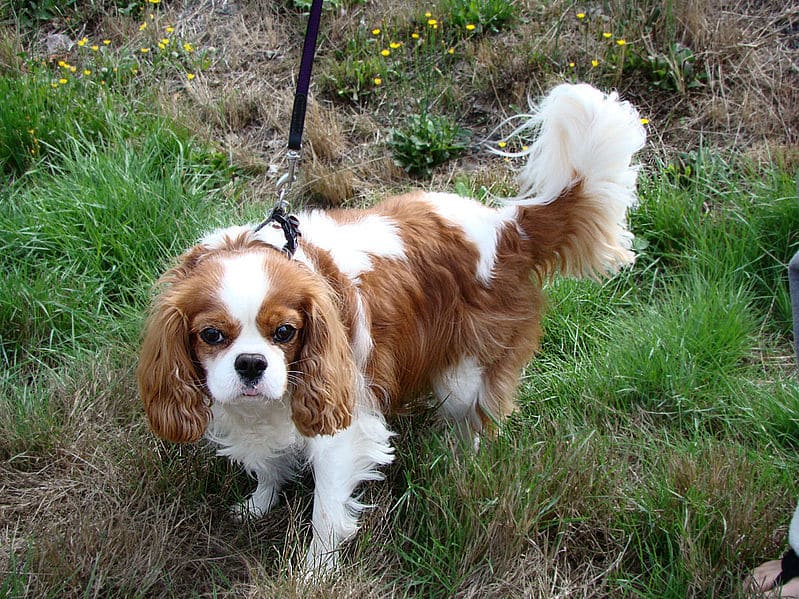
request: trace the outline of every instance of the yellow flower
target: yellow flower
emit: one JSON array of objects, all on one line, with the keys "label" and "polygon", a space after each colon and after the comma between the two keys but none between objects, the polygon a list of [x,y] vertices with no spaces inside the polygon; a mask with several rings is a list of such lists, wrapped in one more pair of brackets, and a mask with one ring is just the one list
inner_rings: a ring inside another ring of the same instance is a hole
[{"label": "yellow flower", "polygon": [[161,41],[162,44],[167,45],[171,42],[170,41],[168,38],[162,38]]},{"label": "yellow flower", "polygon": [[612,37],[612,34],[609,32],[603,32],[602,36],[604,37],[602,38],[608,39]]},{"label": "yellow flower", "polygon": [[523,151],[527,151],[529,148],[530,147],[526,145],[522,145],[521,150]]},{"label": "yellow flower", "polygon": [[69,67],[70,72],[75,73],[77,71],[77,67],[73,65]]},{"label": "yellow flower", "polygon": [[194,50],[194,48],[191,43],[187,42],[183,44],[183,49],[187,52],[193,52]]},{"label": "yellow flower", "polygon": [[59,60],[58,62],[58,66],[64,68],[68,68],[69,65],[63,60]]},{"label": "yellow flower", "polygon": [[427,24],[430,26],[434,26],[434,28],[437,24],[437,21],[438,20],[430,18],[432,19],[428,19]]},{"label": "yellow flower", "polygon": [[95,52],[99,51],[99,46],[97,45],[92,45],[91,48],[91,50]]},{"label": "yellow flower", "polygon": [[77,44],[80,48],[81,47],[85,46],[88,42],[88,38],[84,37],[82,39],[78,40]]},{"label": "yellow flower", "polygon": [[465,26],[466,30],[471,31],[475,30],[476,26],[473,24],[470,23]]},{"label": "yellow flower", "polygon": [[375,77],[373,80],[374,85],[378,86],[382,84],[382,79],[379,77]]},{"label": "yellow flower", "polygon": [[190,81],[194,79],[195,78],[195,74],[193,73],[187,73],[187,79]]},{"label": "yellow flower", "polygon": [[175,29],[175,28],[171,26],[168,26],[164,28],[167,33],[173,33]]},{"label": "yellow flower", "polygon": [[52,88],[54,88],[58,87],[58,83],[54,82],[50,82],[52,83],[50,84]]},{"label": "yellow flower", "polygon": [[640,120],[641,124],[645,125],[649,123],[649,119],[645,118],[641,118]]},{"label": "yellow flower", "polygon": [[60,78],[58,82],[59,84],[63,85],[67,83],[68,83],[68,79],[64,78]]},{"label": "yellow flower", "polygon": [[86,77],[87,76],[91,75],[91,70],[87,69],[84,69],[83,73]]},{"label": "yellow flower", "polygon": [[162,43],[159,43],[158,46],[159,49],[162,50],[162,51],[166,49],[166,45]]},{"label": "yellow flower", "polygon": [[391,42],[389,45],[391,49],[397,49],[401,47],[402,43],[400,42]]},{"label": "yellow flower", "polygon": [[454,48],[449,48],[447,51],[448,54],[453,55],[455,51]]},{"label": "yellow flower", "polygon": [[505,148],[507,145],[508,144],[504,141],[501,141],[497,144],[500,149]]},{"label": "yellow flower", "polygon": [[388,49],[383,49],[380,53],[382,56],[387,57],[391,54],[390,50]]},{"label": "yellow flower", "polygon": [[626,45],[626,40],[622,39],[615,40],[617,45],[622,46]]},{"label": "yellow flower", "polygon": [[146,22],[142,22],[139,26],[139,30],[142,31],[146,29],[147,28],[147,24]]},{"label": "yellow flower", "polygon": [[104,39],[103,42],[104,45],[110,45],[111,41],[110,39]]},{"label": "yellow flower", "polygon": [[418,33],[415,32],[411,34],[412,39],[419,39],[419,37],[420,37]]},{"label": "yellow flower", "polygon": [[381,32],[382,31],[378,28],[374,28],[371,32],[372,34],[376,36],[380,34]]},{"label": "yellow flower", "polygon": [[596,67],[599,65],[599,61],[596,59],[592,59],[591,63],[592,67]]},{"label": "yellow flower", "polygon": [[148,2],[152,4],[156,4],[160,3],[160,0],[148,0]]},{"label": "yellow flower", "polygon": [[574,68],[575,66],[575,62],[571,61],[568,64],[568,65],[570,68]]},{"label": "yellow flower", "polygon": [[577,19],[581,20],[585,18],[586,16],[587,15],[583,12],[577,12],[576,15]]},{"label": "yellow flower", "polygon": [[432,18],[432,13],[428,11],[424,13],[424,16],[429,19],[431,16]]},{"label": "yellow flower", "polygon": [[147,53],[149,52],[149,48],[145,47],[142,47],[140,50],[141,53]]}]

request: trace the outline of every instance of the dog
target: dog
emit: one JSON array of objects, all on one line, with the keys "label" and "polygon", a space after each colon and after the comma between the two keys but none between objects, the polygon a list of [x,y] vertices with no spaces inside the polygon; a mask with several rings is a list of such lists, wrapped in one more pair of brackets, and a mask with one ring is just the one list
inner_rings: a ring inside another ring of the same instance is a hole
[{"label": "dog", "polygon": [[631,161],[646,139],[638,112],[614,93],[607,95],[586,84],[560,84],[549,93],[523,127],[537,129],[537,140],[524,152],[526,162],[519,175],[520,193],[492,207],[452,194],[417,191],[382,201],[372,208],[305,212],[296,215],[301,236],[293,256],[283,251],[285,239],[282,229],[236,226],[211,232],[179,258],[178,264],[163,275],[145,327],[137,374],[138,386],[150,427],[159,437],[176,443],[193,442],[204,436],[257,479],[257,489],[235,510],[242,518],[262,516],[276,504],[281,487],[300,468],[308,466],[314,476],[313,535],[304,564],[310,572],[329,572],[338,562],[341,543],[355,534],[363,507],[355,493],[361,482],[381,479],[380,467],[392,462],[393,450],[386,416],[411,409],[420,397],[433,397],[437,415],[473,441],[492,432],[516,408],[515,395],[522,371],[539,346],[544,299],[541,284],[551,276],[602,277],[635,261],[626,213],[636,204],[637,167]]}]

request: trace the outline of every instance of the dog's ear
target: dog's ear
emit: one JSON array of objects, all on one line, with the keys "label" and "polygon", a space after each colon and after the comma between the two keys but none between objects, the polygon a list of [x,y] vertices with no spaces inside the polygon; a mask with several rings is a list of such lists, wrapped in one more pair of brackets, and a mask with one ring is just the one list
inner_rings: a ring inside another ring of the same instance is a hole
[{"label": "dog's ear", "polygon": [[202,390],[201,370],[192,356],[188,317],[183,308],[186,293],[179,290],[180,283],[185,280],[206,252],[204,248],[197,246],[182,256],[179,265],[167,272],[159,282],[165,287],[154,303],[146,324],[143,341],[136,373],[140,395],[152,430],[159,436],[167,440],[179,443],[196,441],[203,435],[210,418],[210,411]]},{"label": "dog's ear", "polygon": [[309,302],[305,309],[306,322],[303,331],[303,343],[298,360],[291,366],[300,373],[291,398],[292,419],[303,436],[328,435],[350,426],[355,395],[356,368],[334,293],[326,286],[319,285],[309,296]]}]

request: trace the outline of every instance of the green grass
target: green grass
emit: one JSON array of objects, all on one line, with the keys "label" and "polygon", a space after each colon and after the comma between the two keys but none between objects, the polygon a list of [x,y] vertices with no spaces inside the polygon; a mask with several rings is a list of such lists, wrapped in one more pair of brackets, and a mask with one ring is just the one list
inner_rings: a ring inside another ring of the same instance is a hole
[{"label": "green grass", "polygon": [[[271,182],[248,177],[220,132],[218,139],[174,116],[187,95],[207,89],[186,87],[186,69],[204,70],[208,51],[157,52],[153,43],[172,19],[169,4],[107,3],[68,3],[26,2],[17,26],[33,37],[37,24],[114,15],[116,27],[142,35],[101,53],[83,45],[67,61],[78,66],[61,85],[66,67],[21,56],[0,62],[0,486],[0,595],[17,597],[258,596],[458,597],[577,596],[672,598],[741,596],[741,580],[753,566],[782,552],[799,474],[799,389],[792,349],[785,264],[799,247],[799,213],[793,169],[776,160],[758,164],[740,153],[717,150],[707,141],[676,157],[651,150],[639,183],[641,205],[631,218],[638,254],[637,265],[606,282],[556,280],[546,283],[549,301],[541,353],[527,368],[519,392],[520,411],[474,456],[423,419],[398,419],[397,462],[386,470],[387,481],[366,486],[364,501],[373,503],[360,534],[345,550],[346,574],[318,589],[305,589],[295,569],[308,539],[310,481],[298,480],[278,507],[259,522],[238,526],[227,517],[228,506],[246,496],[253,482],[203,445],[173,446],[156,440],[146,426],[133,378],[141,323],[157,277],[199,234],[218,225],[258,220],[271,202]],[[515,3],[446,1],[430,7],[441,25],[435,46],[408,48],[411,32],[429,32],[421,3],[370,14],[369,3],[343,2],[326,13],[341,29],[324,44],[319,79],[344,113],[361,118],[339,129],[352,139],[351,151],[379,157],[390,129],[421,107],[482,128],[480,102],[518,101],[511,91],[514,78],[539,73],[543,79],[581,77],[633,87],[617,38],[628,38],[627,58],[642,49],[636,32],[650,34],[657,51],[641,84],[678,96],[697,93],[657,61],[678,39],[678,16],[651,4],[607,3],[612,22],[591,11],[583,23],[569,4],[542,5],[531,18]],[[430,171],[436,186],[479,197],[512,192],[506,162],[485,156],[476,171],[450,162]],[[355,171],[369,191],[362,203],[418,183],[391,173]],[[452,81],[476,86],[468,114],[455,107],[466,92]],[[521,35],[538,27],[555,35],[553,47]],[[595,46],[603,25],[612,25],[614,46]],[[301,2],[275,13],[295,27]],[[596,72],[585,63],[597,47],[606,52]],[[574,72],[568,69],[567,39],[579,57]],[[387,58],[378,53],[393,40],[406,42]],[[383,69],[384,84],[375,88],[372,61]],[[465,29],[472,8],[480,20],[473,34]],[[103,84],[97,73],[103,66],[119,70]],[[154,25],[138,30],[149,9]],[[483,88],[498,73],[508,80]],[[145,41],[157,56],[141,57]],[[507,5],[512,15],[490,14]]]}]

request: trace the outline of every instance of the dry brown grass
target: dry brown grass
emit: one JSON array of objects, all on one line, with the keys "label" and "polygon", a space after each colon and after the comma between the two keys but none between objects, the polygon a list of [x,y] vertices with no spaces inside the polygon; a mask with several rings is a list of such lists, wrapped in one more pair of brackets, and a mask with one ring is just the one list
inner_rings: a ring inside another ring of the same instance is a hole
[{"label": "dry brown grass", "polygon": [[[635,72],[618,79],[585,74],[601,87],[619,87],[650,119],[650,139],[665,157],[703,145],[775,157],[794,164],[799,132],[799,36],[796,8],[778,1],[763,2],[706,0],[702,2],[677,1],[670,16],[661,6],[659,16],[644,29],[640,15],[661,3],[644,4],[634,10],[620,0],[601,8],[588,6],[595,30],[609,30],[645,54],[661,51],[665,42],[675,41],[692,48],[696,66],[707,78],[700,88],[670,92],[652,88]],[[203,135],[247,166],[281,164],[303,23],[292,13],[271,2],[213,2],[208,0],[173,9],[179,33],[217,50],[213,68],[182,97],[167,99],[175,114],[184,115]],[[462,123],[473,128],[478,138],[493,125],[562,78],[566,59],[587,60],[606,51],[601,40],[585,35],[572,15],[579,7],[561,0],[543,6],[536,2],[523,2],[522,18],[510,33],[484,38],[464,51],[467,62],[451,74],[450,90]],[[402,120],[403,110],[390,96],[358,107],[324,96],[314,98],[306,132],[306,190],[323,205],[338,205],[383,193],[386,186],[396,186],[398,173],[386,171],[384,142],[389,128]],[[354,4],[345,10],[326,12],[315,77],[323,77],[324,57],[346,45],[356,27],[384,26],[393,22],[399,31],[430,4],[414,0],[403,0],[386,11],[385,3]],[[433,183],[449,179],[447,172],[438,172]],[[365,136],[361,130],[365,120],[371,121]]]}]

